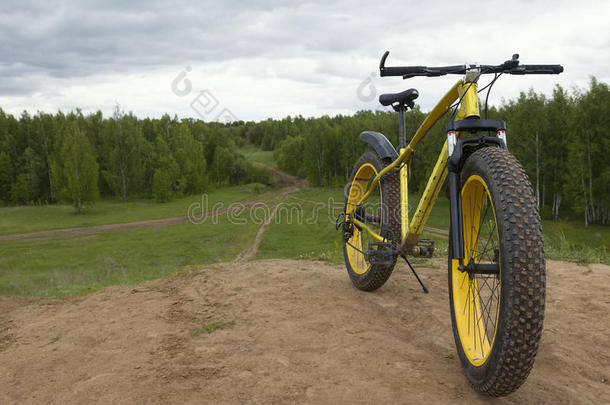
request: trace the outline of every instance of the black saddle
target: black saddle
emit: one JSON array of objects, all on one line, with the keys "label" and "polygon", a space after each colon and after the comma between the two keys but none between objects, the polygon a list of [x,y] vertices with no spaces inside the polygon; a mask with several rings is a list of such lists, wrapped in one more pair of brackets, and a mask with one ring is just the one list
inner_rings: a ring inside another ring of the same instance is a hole
[{"label": "black saddle", "polygon": [[383,94],[379,95],[379,101],[383,106],[387,106],[396,103],[406,105],[412,108],[414,104],[413,100],[417,99],[419,95],[418,91],[412,88],[399,93]]}]

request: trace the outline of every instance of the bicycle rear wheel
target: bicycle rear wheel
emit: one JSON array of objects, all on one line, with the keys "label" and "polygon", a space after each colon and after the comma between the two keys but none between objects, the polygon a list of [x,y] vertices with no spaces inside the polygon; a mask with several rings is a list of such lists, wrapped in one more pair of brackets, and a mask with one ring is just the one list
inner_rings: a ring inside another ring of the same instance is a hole
[{"label": "bicycle rear wheel", "polygon": [[[355,225],[348,220],[344,225],[342,231],[342,240],[344,257],[347,270],[352,283],[358,288],[365,291],[372,291],[382,286],[391,275],[396,261],[396,250],[400,241],[400,188],[398,172],[391,172],[382,177],[379,183],[373,187],[371,185],[372,179],[390,163],[389,159],[383,160],[373,151],[366,151],[355,164],[350,181],[346,187],[344,213],[346,219],[356,217],[373,231],[385,237],[392,246],[377,252],[375,245],[376,241],[363,229]],[[362,205],[358,205],[361,198],[371,188],[372,194]]]},{"label": "bicycle rear wheel", "polygon": [[[540,220],[531,186],[524,171],[516,159],[507,151],[497,148],[485,147],[474,152],[467,160],[461,173],[461,186],[465,269],[459,270],[457,260],[449,260],[449,290],[452,324],[457,350],[465,373],[471,384],[476,390],[495,396],[507,395],[517,389],[526,379],[533,365],[540,339],[544,316],[545,294],[545,261]],[[450,257],[454,247],[449,244]]]}]

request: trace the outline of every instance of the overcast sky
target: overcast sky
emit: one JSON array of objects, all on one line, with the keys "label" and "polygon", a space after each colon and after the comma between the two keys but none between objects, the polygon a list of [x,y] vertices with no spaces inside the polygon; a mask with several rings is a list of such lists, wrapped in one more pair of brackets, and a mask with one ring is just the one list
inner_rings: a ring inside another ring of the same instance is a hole
[{"label": "overcast sky", "polygon": [[549,94],[556,83],[568,88],[586,88],[591,75],[610,83],[610,32],[607,21],[610,11],[610,1],[437,1],[327,1],[315,2],[259,1],[172,2],[166,1],[2,1],[0,8],[0,107],[10,113],[81,109],[88,113],[99,109],[108,115],[117,104],[141,117],[161,115],[165,112],[183,117],[255,120],[296,115],[350,114],[358,110],[379,108],[375,98],[379,93],[400,91],[413,86],[421,92],[418,102],[424,110],[430,109],[457,78],[453,75],[437,78],[378,78],[377,65],[384,50],[391,50],[387,65],[440,65],[470,63],[498,64],[519,52],[522,64],[564,64],[565,72],[559,75],[501,77],[490,98],[495,105],[531,88]]}]

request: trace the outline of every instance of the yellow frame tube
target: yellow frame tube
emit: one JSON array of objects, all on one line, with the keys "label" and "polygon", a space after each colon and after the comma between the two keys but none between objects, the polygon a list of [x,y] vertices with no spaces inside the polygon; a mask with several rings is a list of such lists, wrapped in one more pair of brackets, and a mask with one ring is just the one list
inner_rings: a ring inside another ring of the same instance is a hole
[{"label": "yellow frame tube", "polygon": [[445,141],[436,163],[415,212],[407,235],[402,241],[400,251],[404,253],[418,253],[413,251],[416,243],[423,230],[425,224],[447,175],[448,146],[447,141]]},{"label": "yellow frame tube", "polygon": [[372,237],[378,242],[383,242],[384,238],[380,235],[374,231],[364,223],[355,218],[352,217],[352,222],[357,226],[368,233]]},{"label": "yellow frame tube", "polygon": [[472,82],[470,83],[464,83],[458,86],[458,92],[459,96],[462,100],[458,113],[455,120],[460,120],[465,119],[471,117],[478,117],[480,116],[478,100],[478,86],[476,82]]},{"label": "yellow frame tube", "polygon": [[[400,253],[418,254],[415,244],[422,232],[429,215],[447,175],[448,146],[446,140],[411,221],[409,221],[408,208],[408,165],[403,165],[400,169],[401,223],[401,242]],[[462,102],[455,120],[460,120],[472,116],[479,116],[479,108],[477,92],[477,82],[465,83],[459,79],[426,117],[407,146],[401,149],[398,158],[376,175],[373,179],[367,191],[361,198],[357,205],[360,205],[366,201],[383,175],[394,169],[400,164],[410,159],[417,145],[432,127],[446,112],[457,98],[461,98]],[[354,223],[373,237],[376,241],[384,241],[383,237],[372,230],[365,224],[353,218]]]}]

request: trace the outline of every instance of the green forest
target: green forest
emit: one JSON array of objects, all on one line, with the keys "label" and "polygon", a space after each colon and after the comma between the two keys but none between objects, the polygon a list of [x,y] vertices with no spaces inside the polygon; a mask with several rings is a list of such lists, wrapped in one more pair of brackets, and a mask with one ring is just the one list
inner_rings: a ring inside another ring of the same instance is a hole
[{"label": "green forest", "polygon": [[[306,178],[312,185],[333,186],[345,184],[357,158],[368,146],[358,139],[362,130],[375,130],[383,133],[397,145],[398,119],[394,111],[361,111],[351,116],[338,115],[315,118],[291,117],[253,122],[238,121],[227,124],[165,116],[159,119],[139,118],[117,107],[113,115],[105,118],[101,112],[85,114],[81,111],[31,114],[25,111],[17,118],[0,110],[0,199],[4,205],[35,205],[69,202],[77,212],[100,198],[113,198],[125,201],[135,198],[152,198],[161,202],[227,185],[258,183],[271,184],[273,179],[269,171],[248,161],[239,150],[250,145],[273,153],[279,169]],[[543,217],[557,219],[564,217],[577,218],[585,224],[608,224],[610,209],[610,139],[607,135],[610,119],[610,88],[592,77],[588,89],[567,91],[558,85],[549,96],[530,91],[517,98],[489,108],[488,117],[507,121],[508,147],[523,164],[532,182]],[[411,186],[413,193],[422,190],[444,140],[444,121],[433,128],[418,148],[413,163]],[[407,116],[407,135],[412,135],[426,115],[417,106]]]},{"label": "green forest", "polygon": [[201,193],[213,187],[254,182],[272,184],[273,178],[266,169],[254,166],[236,151],[236,144],[242,144],[246,141],[236,134],[236,127],[187,119],[179,120],[166,115],[159,119],[139,119],[132,114],[126,114],[117,107],[112,117],[104,118],[101,112],[85,115],[79,110],[66,114],[59,112],[54,115],[40,112],[33,116],[24,111],[18,119],[0,110],[0,199],[6,204],[18,205],[47,204],[63,201],[73,203],[78,213],[85,204],[90,204],[102,197],[120,198],[124,201],[134,198],[153,198],[160,202],[166,202],[176,197]]}]

